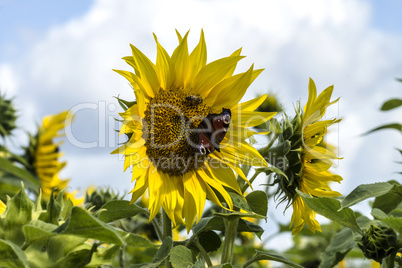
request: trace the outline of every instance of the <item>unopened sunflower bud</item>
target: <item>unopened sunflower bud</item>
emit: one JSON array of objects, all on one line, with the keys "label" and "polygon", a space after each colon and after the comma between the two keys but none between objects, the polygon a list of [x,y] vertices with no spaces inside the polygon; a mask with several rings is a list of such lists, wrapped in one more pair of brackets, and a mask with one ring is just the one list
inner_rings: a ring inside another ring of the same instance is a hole
[{"label": "unopened sunflower bud", "polygon": [[12,130],[16,128],[15,122],[17,118],[16,113],[16,111],[13,106],[12,101],[13,100],[7,99],[6,100],[5,96],[0,94],[0,136],[4,138],[5,137],[10,135],[12,131]]},{"label": "unopened sunflower bud", "polygon": [[85,198],[85,206],[88,208],[94,207],[92,211],[96,211],[102,207],[105,204],[110,201],[115,200],[122,200],[122,196],[121,198],[118,193],[115,193],[112,189],[106,188],[97,188],[95,191],[91,192],[92,191],[87,191]]},{"label": "unopened sunflower bud", "polygon": [[360,242],[357,243],[359,247],[362,251],[365,257],[369,258],[381,263],[384,258],[391,254],[394,250],[397,245],[397,237],[395,233],[392,229],[387,227],[381,226],[370,225],[370,228],[364,231],[363,237],[361,238]]}]

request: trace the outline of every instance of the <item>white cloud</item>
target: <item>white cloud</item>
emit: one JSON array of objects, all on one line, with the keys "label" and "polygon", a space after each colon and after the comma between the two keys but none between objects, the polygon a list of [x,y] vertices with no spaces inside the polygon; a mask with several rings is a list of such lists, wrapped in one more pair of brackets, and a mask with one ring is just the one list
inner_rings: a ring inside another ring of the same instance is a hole
[{"label": "white cloud", "polygon": [[11,66],[7,64],[0,64],[0,91],[2,94],[6,94],[6,97],[11,98],[15,96],[17,92],[18,85],[16,75],[15,75]]},{"label": "white cloud", "polygon": [[[361,133],[388,120],[400,121],[397,115],[380,113],[376,109],[387,99],[398,95],[402,86],[393,81],[394,76],[401,76],[402,60],[399,56],[402,45],[402,36],[378,31],[370,27],[371,8],[367,2],[358,0],[348,1],[344,0],[268,1],[259,0],[246,2],[240,0],[200,1],[175,0],[171,1],[115,1],[97,0],[87,14],[62,25],[55,25],[40,42],[31,45],[30,57],[14,65],[18,70],[18,94],[34,102],[40,115],[57,112],[83,102],[115,102],[112,96],[119,95],[124,98],[133,98],[130,88],[122,77],[111,71],[111,69],[131,69],[120,58],[130,53],[129,42],[134,44],[154,61],[156,53],[152,32],[157,34],[160,41],[171,54],[177,43],[175,28],[183,33],[190,29],[190,44],[195,45],[198,40],[200,29],[204,29],[207,41],[209,62],[226,55],[243,46],[243,54],[248,56],[239,65],[239,72],[247,69],[253,62],[257,68],[266,68],[244,97],[248,99],[259,93],[273,90],[291,114],[292,103],[301,98],[303,103],[307,98],[307,85],[309,75],[315,80],[319,91],[335,83],[334,98],[341,96],[339,116],[345,118],[339,127],[339,145],[342,159],[337,170],[346,180],[338,189],[345,194],[358,184],[376,179],[385,180],[394,167],[390,161],[396,156],[391,150],[398,142],[393,134],[384,139],[378,134],[364,138],[358,137]],[[74,180],[79,177],[79,183],[87,184],[87,178],[103,182],[128,175],[116,172],[115,164],[109,164],[100,157],[93,160],[91,151],[82,151],[83,156],[74,158],[66,169]],[[98,129],[97,113],[78,119],[78,128],[84,128],[87,135],[91,135],[91,129]],[[87,140],[96,140],[99,132],[95,131]],[[333,139],[337,143],[336,131]]]}]

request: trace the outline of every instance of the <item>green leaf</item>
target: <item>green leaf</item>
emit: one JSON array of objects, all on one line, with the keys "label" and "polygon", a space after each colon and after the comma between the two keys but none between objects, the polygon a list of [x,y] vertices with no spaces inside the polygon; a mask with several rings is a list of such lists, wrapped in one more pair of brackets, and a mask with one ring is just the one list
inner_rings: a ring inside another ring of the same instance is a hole
[{"label": "green leaf", "polygon": [[47,205],[47,210],[44,212],[40,214],[39,219],[45,222],[50,223],[57,225],[58,225],[59,218],[61,210],[61,205],[57,202],[56,201],[54,197],[54,190],[56,189],[53,189],[51,193],[51,195],[49,201]]},{"label": "green leaf", "polygon": [[125,241],[127,245],[127,247],[131,247],[135,248],[142,247],[140,248],[147,247],[158,247],[146,238],[140,235],[132,233],[126,233],[122,231],[119,232],[119,233],[123,238]]},{"label": "green leaf", "polygon": [[263,234],[264,230],[262,227],[252,222],[246,220],[240,219],[238,225],[238,232],[250,232],[254,233],[259,237],[257,238],[261,239],[261,235]]},{"label": "green leaf", "polygon": [[23,251],[16,245],[10,241],[7,241],[0,239],[0,267],[14,268],[29,267],[26,257]]},{"label": "green leaf", "polygon": [[374,208],[371,213],[372,216],[377,219],[380,220],[396,231],[401,235],[402,235],[402,218],[400,217],[389,216],[381,210]]},{"label": "green leaf", "polygon": [[373,204],[373,208],[377,208],[385,212],[386,213],[388,213],[397,207],[398,207],[398,205],[402,203],[402,185],[394,184],[393,188],[387,193],[384,195],[376,197]]},{"label": "green leaf", "polygon": [[339,212],[341,205],[339,201],[333,198],[325,197],[312,197],[296,189],[297,193],[301,196],[304,202],[313,210],[319,214],[344,226],[348,227],[357,232],[361,234],[362,232],[356,221],[354,213],[350,208],[346,208]]},{"label": "green leaf", "polygon": [[268,208],[268,198],[265,192],[263,191],[258,190],[250,193],[246,196],[246,199],[248,204],[251,208],[254,213],[264,216],[267,216]]},{"label": "green leaf", "polygon": [[256,250],[256,255],[249,261],[247,266],[243,266],[243,267],[247,267],[249,264],[262,260],[268,260],[278,262],[280,262],[287,265],[287,267],[291,267],[302,268],[304,267],[300,265],[289,260],[279,255],[274,254],[258,250]]},{"label": "green leaf", "polygon": [[40,183],[39,179],[35,177],[29,172],[23,169],[16,166],[11,162],[4,158],[0,158],[0,170],[11,174],[21,179],[26,183],[28,187],[38,193],[40,185]]},{"label": "green leaf", "polygon": [[146,268],[154,268],[159,267],[159,266],[169,255],[173,247],[173,241],[171,237],[166,237],[163,241],[162,245],[161,246],[157,252],[152,262],[141,267]]},{"label": "green leaf", "polygon": [[198,237],[198,240],[201,245],[205,250],[207,252],[214,252],[219,249],[222,243],[220,236],[213,231],[202,232]]},{"label": "green leaf", "polygon": [[110,201],[104,205],[102,207],[99,211],[98,215],[99,219],[107,223],[110,222],[120,219],[125,218],[129,218],[134,216],[140,213],[146,213],[146,211],[142,208],[138,207],[137,205],[133,204],[130,205],[130,202],[125,200],[113,200],[111,201]]},{"label": "green leaf", "polygon": [[16,195],[7,202],[7,213],[5,219],[5,239],[14,243],[20,246],[24,243],[25,239],[22,227],[26,224],[31,221],[32,217],[33,203],[29,198],[26,193],[23,184],[22,187],[18,194]]},{"label": "green leaf", "polygon": [[47,246],[46,249],[48,257],[53,261],[57,261],[62,258],[66,256],[72,251],[83,244],[87,239],[79,236],[71,235],[65,235],[62,234],[51,237]]},{"label": "green leaf", "polygon": [[82,268],[86,266],[91,261],[92,255],[96,250],[97,246],[94,244],[91,249],[82,249],[75,251],[70,252],[67,256],[63,258],[58,260],[55,265],[55,267],[66,268],[74,267],[77,268]]},{"label": "green leaf", "polygon": [[120,245],[126,244],[114,228],[88,213],[87,211],[79,207],[73,207],[70,218],[54,232],[58,233],[65,234],[71,234],[76,235],[81,237],[97,239],[106,243],[110,243]]},{"label": "green leaf", "polygon": [[248,212],[252,212],[252,211],[247,202],[243,197],[236,193],[232,192],[228,192],[233,202],[233,205],[238,208],[244,210]]},{"label": "green leaf", "polygon": [[390,184],[385,182],[379,182],[381,183],[368,184],[364,184],[360,185],[357,187],[348,195],[342,200],[342,205],[341,209],[344,209],[345,207],[349,207],[364,200],[368,198],[375,197],[383,195],[387,193],[392,189],[393,185]]},{"label": "green leaf", "polygon": [[44,221],[38,220],[33,220],[28,224],[22,227],[26,238],[25,244],[28,245],[32,244],[34,241],[45,238],[49,238],[56,235],[56,234],[52,233],[58,226],[53,224],[42,222]]},{"label": "green leaf", "polygon": [[[215,216],[211,216],[213,217],[207,217],[201,218],[201,219],[197,225],[196,223],[193,227],[193,233],[197,236],[203,232],[204,232],[212,230],[220,231],[224,231],[225,229],[223,218]],[[240,219],[238,225],[238,232],[251,232],[256,233],[258,237],[262,237],[261,236],[264,231],[264,229],[258,225],[243,219]]]},{"label": "green leaf", "polygon": [[222,213],[215,213],[214,215],[224,218],[230,221],[231,221],[237,218],[253,218],[260,219],[264,219],[267,217],[257,214],[249,213],[233,212],[228,214]]},{"label": "green leaf", "polygon": [[391,99],[387,101],[382,105],[381,110],[383,111],[387,111],[398,107],[402,105],[402,99]]},{"label": "green leaf", "polygon": [[402,133],[402,125],[398,123],[392,123],[384,125],[383,125],[374,129],[371,130],[361,135],[366,135],[379,130],[388,129],[393,129],[397,130]]},{"label": "green leaf", "polygon": [[174,268],[183,268],[192,267],[194,263],[194,260],[193,255],[191,250],[184,246],[180,245],[174,247],[173,248],[170,253],[170,261],[173,267]]},{"label": "green leaf", "polygon": [[348,228],[344,228],[336,234],[334,236],[331,241],[329,245],[321,255],[321,262],[320,267],[333,267],[341,261],[342,261],[348,252],[356,245],[352,231]]}]

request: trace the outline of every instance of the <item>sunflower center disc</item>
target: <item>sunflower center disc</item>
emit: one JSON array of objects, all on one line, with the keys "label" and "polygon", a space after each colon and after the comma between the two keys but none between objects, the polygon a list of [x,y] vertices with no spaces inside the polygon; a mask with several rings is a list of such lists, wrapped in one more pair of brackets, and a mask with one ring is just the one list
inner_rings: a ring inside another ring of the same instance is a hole
[{"label": "sunflower center disc", "polygon": [[203,163],[206,157],[199,154],[197,144],[198,138],[195,130],[204,117],[209,114],[209,107],[205,105],[200,97],[191,95],[180,88],[176,89],[165,90],[161,89],[155,97],[151,99],[145,110],[145,116],[143,124],[143,128],[144,138],[146,141],[145,145],[147,149],[146,153],[157,169],[172,175],[179,175],[195,169]]}]

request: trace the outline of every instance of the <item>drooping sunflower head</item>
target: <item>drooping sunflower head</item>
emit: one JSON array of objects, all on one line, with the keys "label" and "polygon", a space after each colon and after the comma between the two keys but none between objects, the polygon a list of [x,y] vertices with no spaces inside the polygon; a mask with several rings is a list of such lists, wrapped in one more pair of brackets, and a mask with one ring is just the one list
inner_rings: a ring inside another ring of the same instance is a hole
[{"label": "drooping sunflower head", "polygon": [[4,95],[0,93],[0,137],[4,138],[5,137],[10,135],[12,131],[12,130],[16,128],[15,122],[17,118],[16,111],[14,107],[11,99],[7,99]]},{"label": "drooping sunflower head", "polygon": [[268,150],[269,157],[274,157],[273,161],[283,172],[283,174],[277,174],[274,183],[278,184],[277,196],[280,202],[287,202],[287,209],[291,204],[293,207],[293,213],[291,221],[292,233],[296,234],[307,224],[310,230],[314,231],[321,231],[319,224],[315,218],[316,214],[302,201],[301,197],[297,194],[296,189],[312,196],[320,197],[325,196],[331,197],[340,195],[338,192],[332,191],[328,184],[332,181],[339,182],[343,179],[338,175],[333,174],[328,170],[333,164],[333,159],[339,159],[335,153],[335,148],[325,142],[328,127],[341,121],[337,119],[321,120],[325,113],[327,107],[338,101],[330,102],[333,86],[326,88],[318,97],[314,81],[310,78],[309,87],[309,94],[308,101],[302,110],[299,103],[295,110],[297,115],[292,119],[285,115],[284,119],[281,123],[282,129],[281,133],[278,138],[279,142],[277,146]]},{"label": "drooping sunflower head", "polygon": [[[66,124],[70,123],[72,119],[72,115],[67,112],[69,111],[65,111],[55,115],[46,116],[43,120],[38,132],[35,136],[30,136],[30,144],[25,150],[26,157],[31,165],[32,167],[32,171],[40,180],[43,200],[48,201],[51,195],[53,189],[57,188],[54,192],[55,196],[64,188],[68,186],[69,179],[62,180],[59,176],[60,171],[65,167],[66,162],[60,162],[59,159],[63,155],[59,150],[59,146],[64,142],[60,141],[55,143],[54,139],[62,136],[61,131],[65,128]],[[64,191],[65,198],[70,198],[75,205],[81,204],[83,202],[83,198],[76,198],[74,193]]]},{"label": "drooping sunflower head", "polygon": [[[126,111],[120,115],[124,118],[120,134],[126,133],[129,138],[126,144],[113,152],[125,154],[125,169],[133,165],[133,179],[136,183],[132,193],[132,202],[136,201],[148,188],[151,219],[163,208],[175,224],[184,222],[189,230],[195,221],[200,219],[207,197],[220,206],[223,199],[228,208],[232,209],[232,201],[227,192],[227,188],[241,193],[235,178],[235,172],[245,178],[239,164],[262,166],[267,164],[258,152],[244,141],[255,133],[247,128],[264,123],[276,113],[253,112],[265,100],[266,95],[242,104],[238,103],[249,86],[263,70],[253,70],[253,66],[246,72],[233,75],[238,61],[242,58],[240,49],[226,57],[207,64],[207,54],[203,31],[200,40],[193,51],[189,53],[187,43],[188,33],[183,37],[178,33],[179,45],[170,56],[155,37],[157,52],[156,63],[151,62],[142,52],[131,44],[132,56],[122,58],[133,68],[134,72],[115,70],[129,81],[134,91],[136,102],[128,105]],[[215,190],[220,194],[221,199],[216,195]],[[216,161],[215,165],[211,165],[211,161]]]}]

